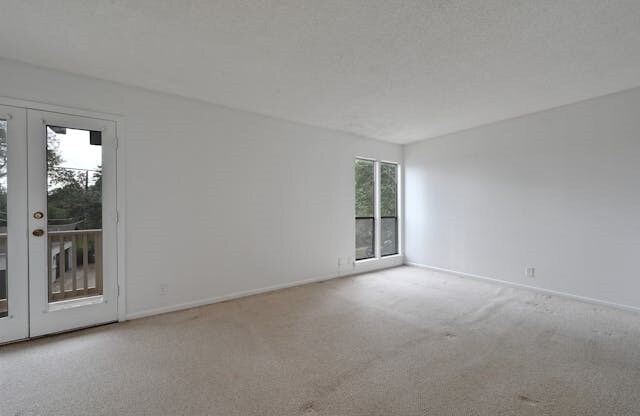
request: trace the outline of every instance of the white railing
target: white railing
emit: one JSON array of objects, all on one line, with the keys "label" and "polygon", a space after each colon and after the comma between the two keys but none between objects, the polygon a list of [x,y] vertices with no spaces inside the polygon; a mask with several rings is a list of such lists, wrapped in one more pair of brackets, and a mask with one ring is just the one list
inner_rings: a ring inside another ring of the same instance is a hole
[{"label": "white railing", "polygon": [[[52,231],[48,233],[48,294],[49,303],[69,299],[99,295],[103,294],[102,251],[102,230],[97,229],[89,230],[59,231]],[[7,293],[8,289],[7,271],[7,233],[0,233],[0,317],[6,316],[8,309]]]},{"label": "white railing", "polygon": [[55,302],[68,299],[99,295],[103,294],[102,255],[102,229],[92,229],[90,230],[58,231],[49,231],[48,236],[48,284],[49,302]]}]

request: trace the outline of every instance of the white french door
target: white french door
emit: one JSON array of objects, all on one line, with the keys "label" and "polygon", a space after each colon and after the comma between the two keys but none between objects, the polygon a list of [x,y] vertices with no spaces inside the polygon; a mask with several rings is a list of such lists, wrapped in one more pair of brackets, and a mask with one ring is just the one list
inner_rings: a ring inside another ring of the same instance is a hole
[{"label": "white french door", "polygon": [[22,108],[0,106],[0,343],[29,337],[28,316],[28,272],[27,201],[26,195],[27,177],[26,110]]},{"label": "white french door", "polygon": [[[115,122],[52,112],[6,107],[0,107],[0,121],[6,111],[6,179],[0,174],[0,189],[6,183],[0,194],[0,212],[2,207],[2,194],[7,203],[6,220],[6,317],[0,319],[0,342],[38,336],[117,320],[116,171]],[[3,309],[0,302],[0,317]]]}]

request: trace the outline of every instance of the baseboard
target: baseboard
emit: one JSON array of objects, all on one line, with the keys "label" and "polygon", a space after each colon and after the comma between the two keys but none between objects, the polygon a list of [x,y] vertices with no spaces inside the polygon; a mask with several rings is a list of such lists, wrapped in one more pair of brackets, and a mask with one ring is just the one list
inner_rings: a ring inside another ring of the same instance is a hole
[{"label": "baseboard", "polygon": [[204,298],[188,302],[135,312],[126,315],[128,320],[136,319],[160,314],[182,310],[221,302],[240,298],[274,291],[288,288],[306,284],[329,280],[343,276],[336,274],[330,275],[275,285],[251,290],[236,292],[226,295]]},{"label": "baseboard", "polygon": [[565,298],[580,301],[586,303],[613,308],[626,311],[640,313],[640,307],[622,304],[568,293],[522,284],[484,276],[452,270],[434,266],[411,262],[405,262],[405,265],[427,269],[466,278],[470,278],[490,282],[496,284],[512,287]]},{"label": "baseboard", "polygon": [[226,295],[204,298],[188,302],[172,305],[135,312],[126,315],[127,320],[137,319],[182,310],[208,305],[249,296],[276,291],[293,287],[340,278],[353,276],[378,271],[395,267],[402,266],[402,264],[395,264],[393,265],[383,266],[372,270],[343,273],[338,273],[296,281],[245,291],[236,292]]}]

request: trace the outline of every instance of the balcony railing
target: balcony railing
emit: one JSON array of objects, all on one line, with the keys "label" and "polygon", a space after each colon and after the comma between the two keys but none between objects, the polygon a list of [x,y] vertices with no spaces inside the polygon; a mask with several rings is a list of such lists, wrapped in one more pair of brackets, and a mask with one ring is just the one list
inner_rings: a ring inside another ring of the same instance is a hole
[{"label": "balcony railing", "polygon": [[49,231],[48,236],[48,290],[49,302],[53,302],[89,296],[102,295],[103,291],[102,229],[92,229],[90,230],[58,231]]},{"label": "balcony railing", "polygon": [[[63,300],[99,295],[103,294],[102,249],[102,230],[97,229],[89,230],[59,231],[49,231],[48,236],[48,302],[57,302]],[[0,233],[0,318],[8,315],[7,233]]]}]

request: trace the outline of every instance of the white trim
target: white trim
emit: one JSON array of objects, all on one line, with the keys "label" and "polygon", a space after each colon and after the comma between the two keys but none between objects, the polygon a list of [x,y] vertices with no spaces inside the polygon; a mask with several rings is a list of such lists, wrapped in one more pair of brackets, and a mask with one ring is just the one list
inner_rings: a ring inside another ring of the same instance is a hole
[{"label": "white trim", "polygon": [[355,264],[362,264],[374,262],[380,260],[380,259],[376,257],[373,257],[369,258],[359,259],[355,260]]},{"label": "white trim", "polygon": [[404,255],[394,255],[375,259],[369,259],[372,261],[363,261],[356,263],[354,268],[355,272],[359,273],[363,273],[371,271],[374,271],[386,268],[400,266],[404,264]]},{"label": "white trim", "polygon": [[145,310],[131,313],[126,316],[127,320],[136,319],[171,312],[207,305],[254,295],[278,290],[306,284],[335,279],[342,276],[336,273],[319,277],[293,282],[270,286],[258,289],[237,292],[226,295],[204,298],[183,303]]},{"label": "white trim", "polygon": [[397,164],[397,206],[398,224],[397,228],[398,232],[397,240],[398,250],[398,254],[404,256],[404,251],[405,247],[404,240],[404,220],[405,216],[404,209],[404,164]]},{"label": "white trim", "polygon": [[375,257],[357,260],[355,262],[356,265],[362,264],[373,263],[378,263],[385,260],[390,261],[393,259],[402,259],[404,256],[401,254],[390,254],[392,255],[388,255],[379,257]]},{"label": "white trim", "polygon": [[368,161],[376,162],[379,159],[374,158],[358,156],[355,156],[355,159],[358,159]]},{"label": "white trim", "polygon": [[[403,195],[402,164],[394,161],[356,156],[354,160],[362,160],[374,162],[374,257],[356,260],[354,252],[354,265],[364,264],[371,262],[379,262],[393,258],[404,257],[403,251],[404,247],[404,216],[402,200]],[[396,195],[397,233],[397,253],[383,256],[382,254],[381,205],[381,163],[396,165],[396,171],[397,179],[396,187],[397,191]],[[355,188],[355,173],[354,175],[354,190]]]},{"label": "white trim", "polygon": [[126,140],[122,140],[126,135],[126,124],[124,118],[119,118],[116,122],[116,141],[117,145],[116,154],[116,197],[117,223],[116,227],[117,237],[116,241],[117,247],[117,265],[118,315],[118,320],[122,322],[126,320],[126,237],[126,205],[125,201],[126,189]]},{"label": "white trim", "polygon": [[0,105],[25,109],[52,112],[62,114],[103,120],[116,123],[116,141],[117,145],[116,154],[116,207],[118,215],[118,221],[116,233],[117,249],[117,281],[119,290],[118,297],[118,321],[126,321],[126,249],[125,245],[126,237],[126,213],[125,208],[126,174],[125,147],[126,149],[125,117],[120,114],[102,112],[27,100],[4,96],[0,96]]},{"label": "white trim", "polygon": [[[47,238],[29,237],[29,269],[30,337],[83,327],[117,320],[118,314],[117,291],[117,226],[115,222],[117,195],[117,173],[115,139],[117,122],[98,118],[70,115],[65,112],[52,112],[37,110],[27,110],[28,184],[28,212],[35,212],[46,207],[47,184],[46,163],[46,125],[50,124],[77,129],[102,131],[102,165],[103,173],[102,194],[102,211],[103,289],[101,301],[93,302],[96,298],[84,301],[75,301],[52,307],[49,302],[46,276],[49,274],[47,263]],[[47,209],[42,219],[29,218],[29,229],[36,229],[47,223]]]},{"label": "white trim", "polygon": [[381,189],[380,191],[381,184],[380,180],[381,176],[381,165],[379,161],[375,159],[374,164],[374,238],[375,247],[374,248],[375,259],[381,259],[381,245],[382,241],[381,234]]},{"label": "white trim", "polygon": [[465,278],[470,278],[490,282],[496,284],[517,288],[560,297],[596,305],[609,307],[626,311],[636,312],[640,312],[640,307],[633,306],[577,295],[572,294],[565,292],[557,291],[534,286],[511,282],[499,279],[468,273],[448,269],[412,262],[405,262],[406,265],[441,272]]},{"label": "white trim", "polygon": [[397,253],[396,254],[392,254],[383,256],[379,259],[375,259],[375,260],[392,259],[405,257],[401,254]]},{"label": "white trim", "polygon": [[9,106],[34,110],[44,111],[76,116],[98,119],[108,121],[114,121],[118,122],[125,119],[123,115],[96,111],[58,105],[41,102],[20,99],[4,96],[0,96],[0,103]]},{"label": "white trim", "polygon": [[383,270],[395,267],[400,267],[402,263],[398,264],[378,267],[373,270],[361,271],[357,271],[345,274],[335,273],[318,277],[264,287],[262,288],[237,292],[226,295],[205,298],[197,300],[158,308],[154,308],[128,314],[126,315],[127,320],[137,319],[172,312],[203,306],[236,299],[275,291],[300,286],[307,284],[321,282],[339,278],[350,277],[370,272]]},{"label": "white trim", "polygon": [[104,296],[100,295],[84,298],[74,299],[70,299],[48,304],[47,312],[49,312],[67,309],[71,309],[76,307],[80,307],[104,303]]},{"label": "white trim", "polygon": [[23,108],[0,105],[0,110],[4,113],[3,118],[7,120],[6,155],[8,160],[7,183],[8,196],[7,205],[7,227],[6,254],[12,258],[6,258],[7,271],[6,280],[8,315],[0,319],[0,344],[26,338],[29,334],[29,306],[28,295],[29,291],[28,270],[28,239],[27,235],[28,221],[27,198],[27,111]]}]

